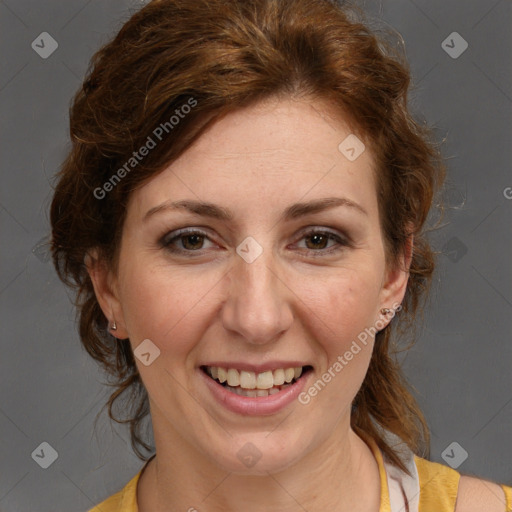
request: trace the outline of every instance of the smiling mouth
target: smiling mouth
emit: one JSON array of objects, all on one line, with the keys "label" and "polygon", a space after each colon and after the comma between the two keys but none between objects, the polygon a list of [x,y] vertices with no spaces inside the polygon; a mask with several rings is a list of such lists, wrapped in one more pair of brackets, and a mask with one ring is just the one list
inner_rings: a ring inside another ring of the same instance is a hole
[{"label": "smiling mouth", "polygon": [[265,397],[276,394],[290,386],[294,385],[298,380],[302,378],[314,368],[308,365],[301,367],[285,368],[265,371],[260,373],[230,368],[226,368],[211,366],[201,366],[201,370],[212,379],[221,385],[227,390],[238,395],[248,397]]}]

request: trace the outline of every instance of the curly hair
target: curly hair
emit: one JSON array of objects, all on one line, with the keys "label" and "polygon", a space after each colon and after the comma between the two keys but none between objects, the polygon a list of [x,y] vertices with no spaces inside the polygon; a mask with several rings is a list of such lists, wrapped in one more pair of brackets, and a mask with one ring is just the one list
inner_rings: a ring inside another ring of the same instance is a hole
[{"label": "curly hair", "polygon": [[[390,445],[383,430],[396,434],[418,455],[428,450],[429,433],[426,422],[403,376],[397,359],[398,341],[405,333],[412,340],[430,287],[436,254],[427,241],[427,217],[447,172],[430,128],[414,119],[407,106],[411,76],[402,46],[386,39],[395,32],[370,29],[360,8],[331,0],[154,0],[132,15],[116,36],[93,56],[84,84],[75,95],[70,110],[71,149],[58,174],[50,213],[52,229],[52,259],[60,279],[75,290],[80,339],[87,352],[102,366],[115,388],[107,403],[110,419],[130,425],[132,447],[141,460],[148,460],[142,449],[152,451],[141,432],[142,421],[149,413],[148,397],[136,366],[129,339],[119,340],[108,334],[107,321],[98,303],[83,258],[94,247],[112,270],[117,272],[121,233],[130,194],[173,162],[216,121],[227,114],[270,97],[303,96],[325,100],[349,119],[352,130],[370,147],[375,161],[378,204],[387,264],[397,264],[411,234],[415,241],[401,314],[376,335],[375,345],[366,377],[354,401],[351,422],[353,429],[372,437],[392,463],[405,469],[395,447]],[[193,98],[194,105],[138,164],[113,184],[111,179],[158,128]],[[123,419],[115,413],[114,406],[124,396],[130,399]]]}]

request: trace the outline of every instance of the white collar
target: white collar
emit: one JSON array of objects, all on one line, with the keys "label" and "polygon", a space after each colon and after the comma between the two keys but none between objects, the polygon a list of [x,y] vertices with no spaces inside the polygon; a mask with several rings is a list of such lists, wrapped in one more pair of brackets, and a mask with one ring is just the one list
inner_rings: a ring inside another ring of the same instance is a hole
[{"label": "white collar", "polygon": [[397,436],[387,431],[385,433],[387,444],[393,448],[409,471],[411,475],[409,475],[392,464],[383,453],[384,468],[386,472],[391,512],[418,512],[420,491],[418,470],[416,466],[413,451]]}]

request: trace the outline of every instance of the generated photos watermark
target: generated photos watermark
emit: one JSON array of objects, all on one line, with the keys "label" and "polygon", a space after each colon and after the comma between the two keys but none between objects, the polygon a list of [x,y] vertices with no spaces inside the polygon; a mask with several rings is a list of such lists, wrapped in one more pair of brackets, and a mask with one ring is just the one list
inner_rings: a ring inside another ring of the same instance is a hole
[{"label": "generated photos watermark", "polygon": [[[298,401],[305,406],[311,402],[311,398],[315,396],[345,368],[349,363],[363,349],[359,343],[365,346],[368,344],[368,338],[372,339],[375,334],[386,326],[387,320],[379,319],[370,328],[366,328],[357,335],[357,340],[353,340],[349,349],[342,355],[338,355],[335,362],[326,370],[316,382],[305,391],[301,392],[298,397]],[[395,303],[389,314],[391,320],[395,315],[399,311],[403,308],[400,303]]]},{"label": "generated photos watermark", "polygon": [[185,116],[191,112],[191,109],[197,105],[197,100],[191,96],[186,103],[182,104],[179,108],[175,109],[175,115],[171,115],[168,121],[163,122],[158,125],[147,138],[145,143],[136,151],[133,152],[131,157],[100,187],[95,188],[93,192],[94,197],[100,200],[106,197],[107,193],[112,191],[116,185],[142,161],[158,144],[168,134],[176,127]]}]

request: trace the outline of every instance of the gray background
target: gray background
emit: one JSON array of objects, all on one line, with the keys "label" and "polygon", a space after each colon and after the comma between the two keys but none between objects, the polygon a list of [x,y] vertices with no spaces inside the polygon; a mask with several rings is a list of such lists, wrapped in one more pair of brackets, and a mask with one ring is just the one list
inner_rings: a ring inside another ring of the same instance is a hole
[{"label": "gray background", "polygon": [[[0,415],[0,510],[4,512],[85,511],[120,488],[143,466],[130,449],[126,429],[110,422],[104,412],[94,430],[94,420],[108,396],[102,375],[81,348],[74,322],[74,311],[66,289],[57,278],[43,243],[49,232],[48,209],[51,197],[50,177],[57,171],[67,149],[68,103],[79,86],[93,52],[109,38],[142,2],[89,0],[4,0],[0,2],[1,71],[0,76],[1,150],[0,226],[1,390]],[[455,207],[447,212],[445,225],[430,237],[441,253],[425,328],[404,364],[432,430],[431,459],[443,463],[442,452],[455,440],[469,455],[458,471],[512,484],[512,357],[511,326],[512,322],[511,221],[512,203],[511,144],[512,71],[511,6],[510,0],[382,0],[366,1],[367,10],[396,28],[404,38],[415,86],[410,105],[436,128],[438,139],[447,137],[443,149],[449,168],[446,197]],[[470,44],[467,50],[455,60],[446,53],[441,44],[455,30]],[[42,469],[30,455],[44,441],[58,451],[58,459],[47,469]],[[30,45],[44,31],[59,43],[56,52],[43,60]],[[455,458],[463,453],[456,447]]]}]

